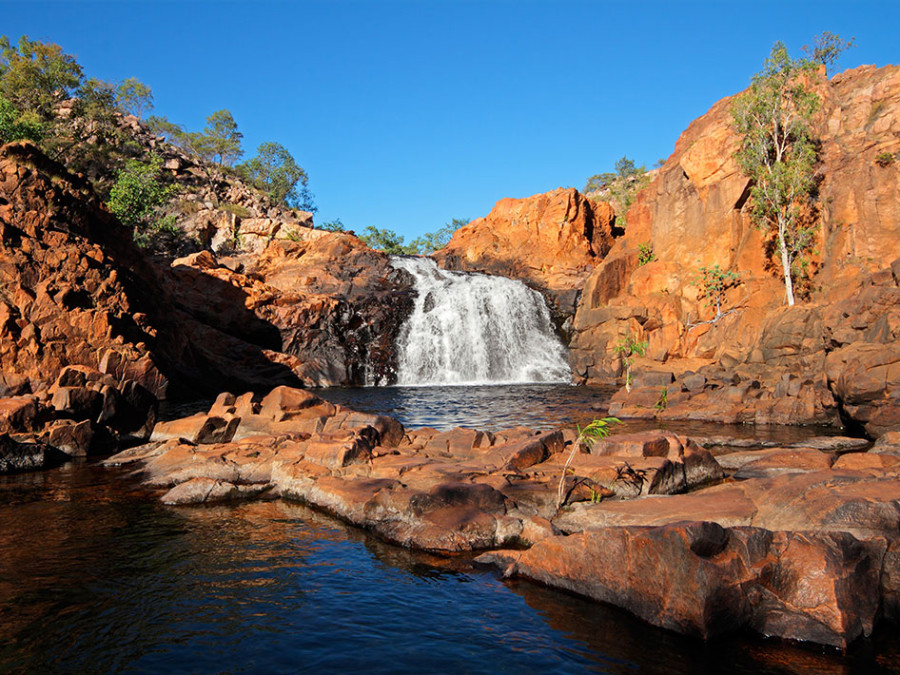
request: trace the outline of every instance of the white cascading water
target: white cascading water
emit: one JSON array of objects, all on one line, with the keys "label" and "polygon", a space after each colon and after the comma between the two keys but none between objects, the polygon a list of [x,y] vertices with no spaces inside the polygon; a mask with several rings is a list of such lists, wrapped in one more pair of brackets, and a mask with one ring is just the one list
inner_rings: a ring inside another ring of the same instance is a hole
[{"label": "white cascading water", "polygon": [[428,258],[392,257],[392,266],[407,271],[414,277],[417,296],[413,310],[398,338],[398,385],[494,384],[525,383],[570,383],[571,375],[564,347],[554,333],[549,312],[542,296],[519,281],[482,274],[445,271]]}]

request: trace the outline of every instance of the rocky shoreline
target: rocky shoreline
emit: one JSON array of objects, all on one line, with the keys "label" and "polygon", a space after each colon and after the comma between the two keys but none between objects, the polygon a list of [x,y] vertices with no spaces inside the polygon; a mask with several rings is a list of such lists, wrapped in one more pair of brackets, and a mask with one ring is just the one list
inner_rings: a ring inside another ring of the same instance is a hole
[{"label": "rocky shoreline", "polygon": [[898,619],[900,597],[900,440],[889,434],[876,445],[848,437],[820,437],[788,447],[748,448],[747,442],[726,446],[728,439],[694,440],[662,431],[614,435],[575,457],[566,479],[564,505],[557,509],[557,487],[575,435],[570,431],[538,432],[521,428],[491,433],[459,428],[443,432],[430,429],[407,430],[390,416],[360,414],[327,402],[307,391],[278,387],[263,398],[222,394],[208,412],[156,425],[150,441],[108,458],[104,464],[130,467],[169,504],[189,505],[278,498],[300,501],[402,546],[446,555],[481,552],[476,562],[496,566],[507,576],[520,576],[621,607],[650,623],[685,634],[710,638],[740,629],[843,648],[857,638],[870,635],[879,621]]}]

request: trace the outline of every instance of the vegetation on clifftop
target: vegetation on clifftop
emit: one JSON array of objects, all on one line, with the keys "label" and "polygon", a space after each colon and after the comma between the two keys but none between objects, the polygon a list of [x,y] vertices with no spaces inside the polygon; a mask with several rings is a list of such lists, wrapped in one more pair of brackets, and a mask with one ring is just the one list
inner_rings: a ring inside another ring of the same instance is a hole
[{"label": "vegetation on clifftop", "polygon": [[163,230],[176,234],[177,213],[170,213],[167,220],[160,217],[160,207],[176,193],[197,193],[196,179],[178,185],[172,171],[165,171],[157,154],[160,148],[153,132],[192,158],[195,178],[205,178],[205,189],[192,197],[217,209],[236,179],[257,190],[267,211],[272,205],[315,212],[306,172],[284,146],[274,142],[260,144],[257,155],[243,164],[235,164],[245,155],[241,143],[243,135],[229,110],[212,112],[203,131],[187,131],[163,117],[142,118],[154,108],[151,88],[132,76],[117,84],[86,77],[81,65],[58,45],[45,43],[23,36],[16,42],[0,36],[0,143],[26,139],[38,143],[43,152],[72,171],[84,174],[124,224],[134,228],[140,242]]},{"label": "vegetation on clifftop", "polygon": [[445,247],[449,242],[455,231],[469,223],[470,219],[462,219],[455,218],[434,232],[429,232],[407,244],[404,243],[404,238],[391,230],[368,226],[365,231],[367,233],[360,237],[368,246],[395,255],[428,255]]},{"label": "vegetation on clifftop", "polygon": [[589,177],[583,190],[585,194],[611,203],[616,212],[616,224],[623,229],[626,225],[626,214],[640,190],[647,186],[650,181],[650,176],[644,165],[638,166],[628,156],[624,156],[615,162],[614,172],[599,173]]}]

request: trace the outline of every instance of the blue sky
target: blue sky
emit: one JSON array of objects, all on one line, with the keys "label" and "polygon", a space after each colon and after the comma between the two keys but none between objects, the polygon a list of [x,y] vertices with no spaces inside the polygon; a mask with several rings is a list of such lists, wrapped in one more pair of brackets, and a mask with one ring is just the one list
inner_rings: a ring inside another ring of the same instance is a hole
[{"label": "blue sky", "polygon": [[716,101],[745,87],[777,39],[785,41],[793,54],[825,29],[856,40],[857,46],[843,56],[841,67],[898,64],[900,1],[789,2],[675,2],[533,1],[339,0],[308,2],[204,2],[198,1],[0,2],[0,34],[55,42],[77,57],[88,75],[115,82],[133,75],[153,88],[157,112],[191,129],[200,129],[211,111],[229,108],[243,133],[248,158],[261,142],[273,140],[285,145],[309,174],[321,221],[340,218],[347,227],[361,231],[368,225],[393,229],[410,239],[454,219],[484,216],[502,197],[522,197],[563,186],[581,187],[589,175],[609,170],[623,154],[648,166],[670,154],[681,131]]}]

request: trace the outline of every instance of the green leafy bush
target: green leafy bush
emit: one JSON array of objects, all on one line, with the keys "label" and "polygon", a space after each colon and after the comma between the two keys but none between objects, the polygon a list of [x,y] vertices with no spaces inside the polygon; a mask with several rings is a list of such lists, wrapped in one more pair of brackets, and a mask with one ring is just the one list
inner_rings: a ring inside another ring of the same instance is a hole
[{"label": "green leafy bush", "polygon": [[619,355],[625,371],[625,379],[626,391],[630,392],[633,380],[632,369],[635,354],[640,357],[644,355],[648,346],[648,341],[638,341],[634,336],[630,334],[620,339],[613,350]]},{"label": "green leafy bush", "polygon": [[597,441],[610,436],[612,425],[621,423],[620,419],[613,417],[608,417],[594,420],[584,427],[576,426],[577,435],[567,460],[564,465],[561,477],[558,485],[557,502],[557,509],[561,508],[565,500],[565,483],[571,462],[576,454],[583,448],[590,449]]},{"label": "green leafy bush", "polygon": [[882,152],[875,157],[875,161],[880,167],[885,168],[890,165],[894,163],[895,159],[895,154],[888,152]]},{"label": "green leafy bush", "polygon": [[649,243],[643,243],[638,245],[638,266],[642,266],[656,259],[656,257]]},{"label": "green leafy bush", "polygon": [[23,115],[6,99],[0,96],[0,144],[26,139],[39,143],[43,137],[43,126],[35,116]]},{"label": "green leafy bush", "polygon": [[722,304],[726,290],[739,282],[740,278],[738,274],[730,270],[723,270],[716,264],[710,267],[701,266],[695,281],[701,290],[701,297],[706,299],[705,307],[717,309],[713,321],[718,320],[722,315]]},{"label": "green leafy bush", "polygon": [[339,217],[329,221],[322,222],[314,227],[317,229],[334,232],[342,232],[346,230],[346,229]]},{"label": "green leafy bush", "polygon": [[589,177],[584,188],[583,192],[610,202],[616,212],[616,224],[620,227],[626,227],[625,215],[633,203],[638,193],[649,184],[651,178],[647,174],[645,166],[637,166],[633,160],[624,156],[615,162],[615,172],[600,173]]},{"label": "green leafy bush", "polygon": [[160,208],[170,200],[175,190],[175,186],[167,186],[161,182],[162,170],[162,159],[153,155],[147,163],[136,160],[129,160],[123,169],[118,173],[107,204],[111,212],[115,214],[123,224],[134,229],[137,234],[152,228],[156,224],[154,218]]}]

